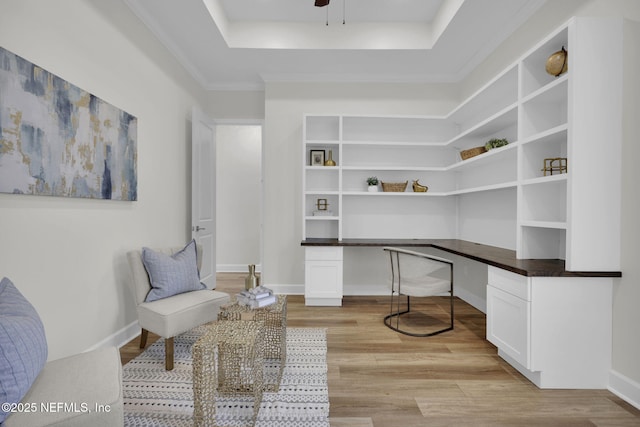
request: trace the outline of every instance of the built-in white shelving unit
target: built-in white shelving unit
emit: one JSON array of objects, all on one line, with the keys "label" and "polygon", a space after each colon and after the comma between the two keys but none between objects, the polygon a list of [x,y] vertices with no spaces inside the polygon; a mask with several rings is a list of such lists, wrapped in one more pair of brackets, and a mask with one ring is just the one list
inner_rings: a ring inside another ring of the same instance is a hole
[{"label": "built-in white shelving unit", "polygon": [[[619,120],[620,93],[609,72],[613,65],[601,59],[615,41],[618,33],[613,24],[589,19],[574,19],[553,33],[445,116],[397,116],[305,115],[303,125],[303,238],[453,238],[472,240],[464,226],[469,220],[486,215],[486,231],[476,230],[472,237],[480,237],[481,243],[493,244],[492,235],[499,235],[522,258],[565,258],[568,270],[614,270],[619,269],[617,251],[610,250],[620,242],[615,223],[620,205],[615,202],[620,173],[609,168],[620,155],[619,129],[614,130],[614,138],[602,139],[611,132],[611,123]],[[545,70],[546,58],[563,47],[569,52],[569,71],[558,77],[550,76]],[[372,175],[385,182],[409,182],[404,193],[367,192],[366,179]],[[506,138],[510,144],[462,161],[458,151],[483,145],[491,138]],[[568,158],[568,173],[545,176],[543,159]],[[310,166],[310,150],[331,151],[336,167]],[[333,215],[320,217],[312,215],[317,199],[327,199]],[[508,220],[489,217],[502,207],[517,216]],[[428,193],[413,193],[411,184],[414,179],[429,187]],[[614,195],[597,194],[598,208],[591,209],[593,191],[612,190]],[[602,81],[612,81],[612,92],[603,95]]]},{"label": "built-in white shelving unit", "polygon": [[[304,117],[303,182],[303,238],[374,239],[452,238],[516,250],[516,258],[565,259],[565,271],[547,273],[532,270],[523,275],[492,264],[488,266],[486,290],[487,338],[499,348],[497,353],[537,385],[544,388],[606,388],[610,373],[613,276],[620,270],[620,236],[622,109],[622,77],[623,27],[620,19],[575,18],[547,37],[445,117],[373,117],[308,115]],[[343,267],[358,257],[332,241],[305,245],[305,300],[307,305],[342,305]],[[367,192],[365,179],[370,175],[389,182],[409,181],[406,193]],[[564,46],[569,55],[568,71],[557,78],[545,72],[546,59]],[[463,161],[457,152],[485,144],[490,138],[507,138],[510,144]],[[333,150],[336,167],[309,167],[308,158],[311,149]],[[543,160],[549,158],[567,158],[566,173],[545,174]],[[327,198],[335,214],[321,219],[311,215],[317,198]],[[412,193],[411,181],[417,179],[430,190],[426,193]]]}]

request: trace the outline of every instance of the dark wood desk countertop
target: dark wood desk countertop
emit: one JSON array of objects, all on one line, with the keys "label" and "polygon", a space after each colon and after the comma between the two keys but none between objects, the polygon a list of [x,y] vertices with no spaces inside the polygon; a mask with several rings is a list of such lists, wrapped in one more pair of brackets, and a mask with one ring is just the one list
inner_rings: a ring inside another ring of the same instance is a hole
[{"label": "dark wood desk countertop", "polygon": [[486,245],[458,239],[347,239],[309,238],[301,242],[302,246],[329,246],[352,247],[382,247],[386,246],[405,247],[431,247],[461,256],[525,276],[554,277],[622,277],[621,271],[566,271],[565,266],[565,261],[560,259],[517,259],[515,251],[493,246]]}]

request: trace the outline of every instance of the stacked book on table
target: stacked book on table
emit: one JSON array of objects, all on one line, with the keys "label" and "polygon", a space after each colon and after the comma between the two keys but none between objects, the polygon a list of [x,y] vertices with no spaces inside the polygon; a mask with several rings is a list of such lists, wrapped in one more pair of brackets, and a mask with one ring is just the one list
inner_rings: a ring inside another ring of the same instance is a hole
[{"label": "stacked book on table", "polygon": [[248,290],[243,291],[236,295],[239,304],[242,305],[248,306],[251,308],[258,308],[267,306],[275,303],[277,299],[272,290],[263,286],[259,286]]}]

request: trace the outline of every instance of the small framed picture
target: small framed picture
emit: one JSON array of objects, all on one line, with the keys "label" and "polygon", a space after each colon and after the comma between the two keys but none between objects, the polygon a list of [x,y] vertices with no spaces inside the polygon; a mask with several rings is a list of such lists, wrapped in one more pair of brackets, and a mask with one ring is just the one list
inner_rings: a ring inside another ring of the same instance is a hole
[{"label": "small framed picture", "polygon": [[325,158],[325,151],[323,150],[310,150],[310,165],[313,166],[324,166]]}]

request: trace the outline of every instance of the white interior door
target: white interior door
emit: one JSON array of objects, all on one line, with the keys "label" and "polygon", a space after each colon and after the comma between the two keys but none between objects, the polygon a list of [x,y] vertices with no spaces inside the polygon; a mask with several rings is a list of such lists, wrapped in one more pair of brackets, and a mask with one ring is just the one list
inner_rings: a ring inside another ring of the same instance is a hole
[{"label": "white interior door", "polygon": [[195,106],[192,112],[192,236],[203,248],[203,258],[200,272],[201,280],[208,288],[212,289],[216,288],[216,247],[215,232],[216,226],[215,219],[216,215],[215,154],[215,123]]}]

